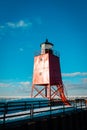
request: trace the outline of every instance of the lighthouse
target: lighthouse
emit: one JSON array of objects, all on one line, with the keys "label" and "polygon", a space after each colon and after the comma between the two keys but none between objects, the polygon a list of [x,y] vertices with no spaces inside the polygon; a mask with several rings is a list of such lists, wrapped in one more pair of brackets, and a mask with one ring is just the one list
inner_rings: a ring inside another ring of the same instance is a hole
[{"label": "lighthouse", "polygon": [[65,104],[69,104],[67,99],[64,93],[64,86],[62,80],[60,65],[60,58],[58,54],[53,50],[54,44],[49,42],[47,38],[46,41],[40,44],[40,49],[41,47],[40,53],[34,56],[34,60],[33,77],[32,86],[31,97],[35,97],[33,98],[40,96],[44,98],[46,98],[50,100],[57,98],[60,98]]}]

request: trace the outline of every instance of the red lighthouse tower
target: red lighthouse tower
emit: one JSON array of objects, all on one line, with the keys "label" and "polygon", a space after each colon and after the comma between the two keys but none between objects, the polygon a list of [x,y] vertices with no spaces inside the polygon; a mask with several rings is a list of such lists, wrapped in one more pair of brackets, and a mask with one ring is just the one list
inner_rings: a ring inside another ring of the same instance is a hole
[{"label": "red lighthouse tower", "polygon": [[53,99],[57,97],[61,99],[65,104],[69,104],[66,97],[65,98],[64,92],[64,88],[62,80],[60,66],[59,55],[55,54],[53,50],[53,46],[54,46],[52,43],[48,42],[47,38],[46,41],[40,45],[41,49],[41,53],[40,54],[35,56],[34,58],[34,62],[33,79],[32,88],[31,97],[36,97],[40,95],[45,98],[48,98],[49,100]]}]

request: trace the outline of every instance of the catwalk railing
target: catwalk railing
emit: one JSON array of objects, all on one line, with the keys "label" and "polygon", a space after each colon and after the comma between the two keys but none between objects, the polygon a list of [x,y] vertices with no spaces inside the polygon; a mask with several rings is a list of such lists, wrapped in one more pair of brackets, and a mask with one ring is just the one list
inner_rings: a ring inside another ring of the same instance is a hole
[{"label": "catwalk railing", "polygon": [[65,106],[61,101],[55,100],[51,101],[47,100],[35,101],[28,101],[12,102],[0,103],[0,126],[4,126],[8,124],[13,122],[24,121],[28,121],[36,119],[38,119],[39,116],[39,119],[42,118],[51,116],[63,113],[64,114],[68,112],[82,110],[87,109],[87,105],[85,100],[80,100],[82,99],[78,100],[70,101],[71,105],[72,106]]}]

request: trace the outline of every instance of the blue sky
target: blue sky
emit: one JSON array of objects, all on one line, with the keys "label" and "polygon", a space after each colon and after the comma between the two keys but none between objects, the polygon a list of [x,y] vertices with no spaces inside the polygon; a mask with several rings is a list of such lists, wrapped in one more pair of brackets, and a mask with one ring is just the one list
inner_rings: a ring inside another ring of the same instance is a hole
[{"label": "blue sky", "polygon": [[40,50],[40,44],[45,41],[47,37],[50,43],[51,41],[54,45],[54,50],[55,50],[59,51],[60,55],[60,60],[62,76],[63,81],[68,95],[72,95],[76,96],[83,95],[87,95],[87,1],[85,0],[30,0],[0,0],[0,96],[29,96],[30,94],[32,81],[33,71],[33,64],[35,51],[36,52]]}]

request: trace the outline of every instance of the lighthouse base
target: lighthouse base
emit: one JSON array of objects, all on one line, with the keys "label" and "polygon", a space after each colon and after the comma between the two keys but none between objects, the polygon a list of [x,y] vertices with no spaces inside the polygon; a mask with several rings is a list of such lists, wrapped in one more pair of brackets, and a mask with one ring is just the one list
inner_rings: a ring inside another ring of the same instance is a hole
[{"label": "lighthouse base", "polygon": [[41,86],[37,85],[34,85],[33,83],[32,88],[31,96],[32,98],[41,97],[46,98],[50,100],[57,99],[55,98],[61,99],[64,104],[66,105],[70,105],[70,104],[67,99],[64,93],[64,88],[62,84],[54,85],[56,86],[52,85],[52,86],[49,84]]}]

